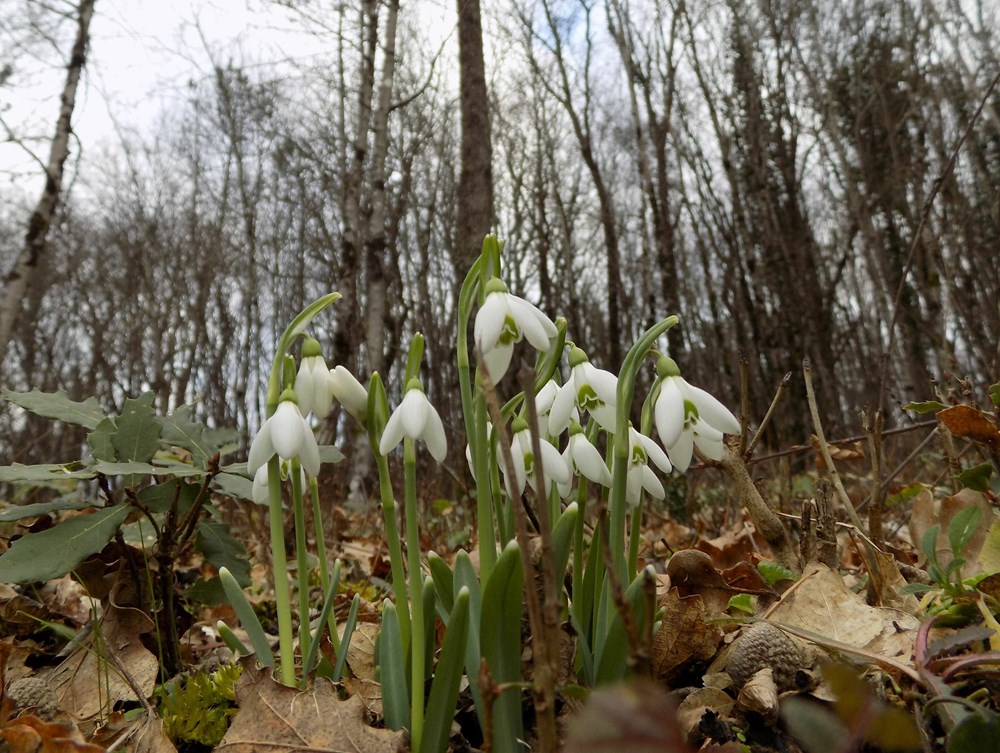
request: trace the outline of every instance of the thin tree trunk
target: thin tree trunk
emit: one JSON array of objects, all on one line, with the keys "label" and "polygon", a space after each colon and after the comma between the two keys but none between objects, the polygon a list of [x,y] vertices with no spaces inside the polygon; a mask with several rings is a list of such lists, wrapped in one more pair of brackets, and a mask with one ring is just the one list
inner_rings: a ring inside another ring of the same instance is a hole
[{"label": "thin tree trunk", "polygon": [[30,219],[24,246],[13,267],[4,279],[4,286],[0,296],[0,368],[7,351],[22,303],[29,286],[39,284],[34,281],[46,249],[49,231],[59,206],[65,162],[69,154],[69,142],[72,131],[72,118],[79,81],[86,62],[90,23],[93,15],[95,0],[82,0],[77,11],[77,33],[67,68],[67,76],[61,99],[60,111],[46,169],[46,182],[40,199]]},{"label": "thin tree trunk", "polygon": [[461,168],[458,191],[457,232],[457,280],[463,279],[467,267],[479,254],[483,238],[490,230],[493,215],[491,134],[488,113],[489,106],[486,85],[480,7],[480,0],[457,0],[460,74],[461,140]]}]

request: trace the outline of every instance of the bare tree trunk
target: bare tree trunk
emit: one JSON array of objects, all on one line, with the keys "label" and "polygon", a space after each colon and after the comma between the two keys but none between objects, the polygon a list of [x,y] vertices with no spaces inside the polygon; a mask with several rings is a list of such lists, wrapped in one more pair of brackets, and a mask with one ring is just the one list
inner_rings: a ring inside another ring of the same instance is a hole
[{"label": "bare tree trunk", "polygon": [[12,334],[25,294],[34,279],[46,248],[49,231],[59,206],[65,162],[69,154],[69,142],[72,131],[72,118],[79,81],[86,62],[90,23],[93,15],[95,0],[82,0],[77,10],[77,33],[67,68],[67,77],[62,95],[59,115],[46,169],[46,182],[40,199],[30,219],[24,246],[13,267],[4,279],[4,286],[0,296],[0,367],[8,349]]},{"label": "bare tree trunk", "polygon": [[458,191],[457,224],[457,280],[463,279],[467,266],[478,256],[484,236],[490,231],[493,215],[491,130],[488,114],[489,106],[486,87],[480,7],[480,0],[457,0],[460,74],[461,138],[461,168]]}]

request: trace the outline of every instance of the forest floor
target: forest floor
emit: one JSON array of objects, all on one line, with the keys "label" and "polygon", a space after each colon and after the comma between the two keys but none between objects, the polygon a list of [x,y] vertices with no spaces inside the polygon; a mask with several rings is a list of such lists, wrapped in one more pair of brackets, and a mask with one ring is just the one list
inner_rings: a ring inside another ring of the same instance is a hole
[{"label": "forest floor", "polygon": [[[955,488],[941,453],[925,449],[891,485],[881,519],[868,515],[869,536],[842,522],[836,493],[805,452],[782,465],[775,462],[752,467],[758,487],[780,503],[783,520],[806,565],[797,577],[779,569],[721,472],[695,468],[685,481],[669,484],[668,504],[647,509],[638,560],[653,571],[660,625],[635,652],[635,681],[594,691],[584,702],[574,679],[574,630],[563,622],[558,724],[566,751],[728,751],[997,750],[1000,697],[1000,637],[994,615],[1000,596],[1000,533],[994,492]],[[342,625],[356,593],[361,604],[341,683],[318,679],[307,692],[280,686],[248,656],[232,668],[233,654],[219,636],[216,623],[238,624],[232,607],[183,600],[176,616],[185,673],[164,679],[156,651],[158,624],[149,612],[133,607],[135,584],[116,544],[64,577],[26,587],[0,586],[0,623],[4,694],[0,710],[0,749],[13,752],[64,751],[386,751],[409,748],[406,734],[385,729],[374,655],[382,600],[390,593],[388,556],[379,507],[357,511],[335,503],[324,525],[328,548],[344,565],[334,612]],[[276,634],[265,508],[219,498],[218,513],[250,553],[250,598],[268,633]],[[422,549],[448,560],[473,543],[474,517],[461,503],[428,493],[423,498]],[[858,443],[834,446],[839,472],[855,504],[869,495],[866,454]],[[449,747],[456,751],[485,749],[467,686],[460,695]],[[179,585],[187,586],[215,572],[204,556],[191,549],[174,563]],[[328,478],[322,497],[343,500],[347,490]],[[521,664],[531,677],[532,650],[527,637]],[[327,636],[320,649],[332,663],[337,659]],[[529,692],[522,695],[526,719],[533,719]],[[317,609],[323,597],[318,582],[310,599]],[[22,534],[46,523],[22,521]]]}]

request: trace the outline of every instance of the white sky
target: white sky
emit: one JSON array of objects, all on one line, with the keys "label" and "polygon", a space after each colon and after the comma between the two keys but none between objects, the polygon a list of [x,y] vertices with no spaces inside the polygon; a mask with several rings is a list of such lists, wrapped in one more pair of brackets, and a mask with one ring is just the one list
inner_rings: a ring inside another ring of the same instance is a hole
[{"label": "white sky", "polygon": [[[189,80],[199,80],[211,72],[211,56],[224,65],[230,58],[267,64],[279,60],[315,58],[321,60],[333,50],[331,41],[303,32],[303,23],[284,9],[264,0],[97,0],[91,27],[91,42],[86,72],[78,93],[73,123],[85,154],[115,144],[117,130],[149,132],[161,113],[172,101],[185,97]],[[43,61],[15,53],[9,61],[15,68],[10,84],[0,88],[0,114],[15,133],[25,141],[43,161],[48,157],[48,140],[53,132],[66,72],[60,61],[67,56],[75,28],[66,25],[68,40],[62,42],[60,59],[51,48],[43,49]],[[13,186],[33,192],[41,189],[40,169],[21,147],[0,138],[0,194]],[[420,22],[442,27],[454,24],[452,2],[421,2]],[[20,6],[8,0],[2,7]],[[74,144],[71,160],[79,150]]]}]

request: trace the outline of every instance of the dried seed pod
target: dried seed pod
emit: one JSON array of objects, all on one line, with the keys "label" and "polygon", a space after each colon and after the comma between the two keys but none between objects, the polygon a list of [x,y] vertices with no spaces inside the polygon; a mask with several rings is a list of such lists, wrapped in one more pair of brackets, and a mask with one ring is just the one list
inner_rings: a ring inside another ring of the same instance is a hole
[{"label": "dried seed pod", "polygon": [[727,663],[726,669],[738,687],[742,687],[748,679],[761,669],[771,668],[778,691],[794,690],[796,686],[795,678],[798,671],[804,668],[805,660],[802,652],[797,644],[778,628],[768,623],[760,622],[746,627],[732,646]]}]

